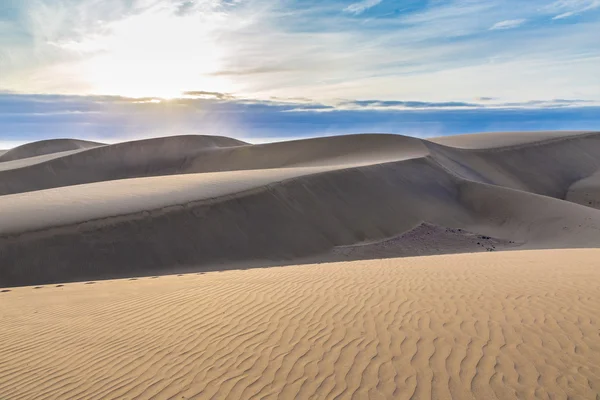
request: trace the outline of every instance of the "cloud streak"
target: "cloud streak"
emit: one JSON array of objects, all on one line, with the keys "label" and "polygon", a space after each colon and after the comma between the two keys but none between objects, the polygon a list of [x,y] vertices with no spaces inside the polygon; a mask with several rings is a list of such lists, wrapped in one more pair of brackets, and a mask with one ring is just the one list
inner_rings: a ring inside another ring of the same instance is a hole
[{"label": "cloud streak", "polygon": [[363,13],[367,10],[374,7],[378,5],[383,1],[381,0],[362,0],[364,1],[357,2],[350,5],[344,9],[345,12],[350,13],[356,15]]},{"label": "cloud streak", "polygon": [[212,98],[222,100],[227,100],[236,98],[232,95],[227,93],[214,92],[208,91],[186,91],[182,93],[185,96],[197,97],[202,98],[208,98],[208,99]]},{"label": "cloud streak", "polygon": [[495,23],[491,28],[490,26],[490,30],[500,30],[511,29],[516,28],[524,24],[527,20],[525,19],[514,19],[512,20],[508,20],[502,21]]},{"label": "cloud streak", "polygon": [[557,14],[551,19],[558,20],[567,18],[590,11],[600,8],[600,0],[559,0],[550,4],[546,8],[549,12]]}]

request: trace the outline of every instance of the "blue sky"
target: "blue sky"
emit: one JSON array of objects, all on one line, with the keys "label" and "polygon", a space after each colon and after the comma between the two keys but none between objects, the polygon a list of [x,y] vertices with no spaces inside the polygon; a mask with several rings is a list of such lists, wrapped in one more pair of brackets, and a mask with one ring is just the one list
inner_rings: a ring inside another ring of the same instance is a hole
[{"label": "blue sky", "polygon": [[149,136],[188,133],[225,134],[256,141],[294,137],[363,132],[394,132],[426,137],[491,130],[600,129],[600,0],[365,0],[361,1],[179,0],[1,0],[0,5],[0,148],[42,138],[71,136],[110,141]]}]

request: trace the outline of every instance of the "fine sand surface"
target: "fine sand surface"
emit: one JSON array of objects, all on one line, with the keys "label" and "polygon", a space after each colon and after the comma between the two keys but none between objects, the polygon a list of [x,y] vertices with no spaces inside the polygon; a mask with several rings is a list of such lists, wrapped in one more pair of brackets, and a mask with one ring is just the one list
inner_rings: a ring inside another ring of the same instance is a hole
[{"label": "fine sand surface", "polygon": [[[50,283],[230,268],[242,264],[265,266],[311,262],[501,250],[600,247],[600,132],[515,132],[457,136],[425,140],[398,135],[371,134],[342,136],[253,145],[227,137],[195,135],[166,137],[107,145],[68,139],[30,143],[8,151],[0,159],[0,287],[32,285]],[[480,237],[490,238],[490,244],[482,244]]]},{"label": "fine sand surface", "polygon": [[600,392],[600,250],[543,250],[391,259],[218,272],[149,278],[16,288],[0,291],[0,398],[5,399],[323,399],[597,399]]}]

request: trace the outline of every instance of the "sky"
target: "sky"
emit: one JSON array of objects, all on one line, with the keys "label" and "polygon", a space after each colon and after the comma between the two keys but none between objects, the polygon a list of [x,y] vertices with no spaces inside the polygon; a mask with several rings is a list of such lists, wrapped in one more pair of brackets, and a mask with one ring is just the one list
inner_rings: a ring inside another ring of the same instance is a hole
[{"label": "sky", "polygon": [[327,0],[0,0],[0,149],[46,138],[75,137],[110,142],[144,137],[192,133],[227,135],[256,142],[348,133],[385,132],[427,137],[470,132],[516,130],[600,130],[600,0]]}]

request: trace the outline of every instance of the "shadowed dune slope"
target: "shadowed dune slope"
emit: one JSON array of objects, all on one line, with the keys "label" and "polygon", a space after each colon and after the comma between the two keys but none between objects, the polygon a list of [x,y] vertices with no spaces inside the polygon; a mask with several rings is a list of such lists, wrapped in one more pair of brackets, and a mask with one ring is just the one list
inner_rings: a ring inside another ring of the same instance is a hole
[{"label": "shadowed dune slope", "polygon": [[600,210],[600,170],[594,174],[576,182],[569,187],[565,200],[595,208]]},{"label": "shadowed dune slope", "polygon": [[[250,145],[228,138],[204,136],[178,136],[123,143],[95,148],[45,160],[29,165],[0,166],[0,195],[11,194],[95,182],[141,177],[179,174],[308,166],[321,166],[387,162],[419,157],[430,157],[454,174],[469,180],[498,185],[564,199],[573,184],[592,175],[600,169],[600,133],[542,132],[538,141],[533,142],[534,133],[524,133],[526,140],[515,134],[507,134],[503,147],[462,149],[445,146],[423,140],[397,135],[354,135],[322,138],[258,145]],[[470,135],[475,143],[498,142],[503,134]],[[484,139],[489,135],[493,140]]]},{"label": "shadowed dune slope", "polygon": [[579,136],[594,133],[594,131],[525,131],[523,132],[491,132],[479,134],[469,134],[453,135],[431,138],[430,141],[451,147],[466,149],[487,149],[535,143],[537,142]]},{"label": "shadowed dune slope", "polygon": [[[539,248],[600,247],[600,211],[576,199],[577,189],[593,179],[600,166],[600,133],[563,134],[541,135],[539,142],[510,141],[519,136],[509,135],[504,147],[460,149],[399,135],[351,135],[252,146],[229,138],[202,136],[169,137],[98,147],[14,169],[0,171],[0,187],[6,194],[0,197],[0,287],[169,272],[176,268],[213,269],[246,261],[266,265],[307,260],[329,259],[339,246],[351,246],[398,237],[397,247],[386,255],[435,254],[433,238],[420,240],[423,251],[416,250],[405,234],[423,224],[463,230],[526,249]],[[463,251],[473,251],[472,243],[456,237],[451,243],[464,243]],[[579,205],[562,199],[573,198]]]},{"label": "shadowed dune slope", "polygon": [[[146,185],[143,180],[134,182],[123,181],[107,182],[79,191],[69,200],[69,191],[43,191],[0,197],[0,223],[6,227],[0,241],[0,286],[11,286],[164,272],[174,268],[212,268],[216,265],[254,260],[277,262],[327,254],[337,246],[346,246],[365,241],[381,240],[409,231],[424,222],[444,227],[459,228],[500,239],[519,242],[524,248],[569,247],[594,247],[600,245],[600,211],[572,203],[515,190],[468,181],[456,177],[427,157],[402,161],[325,170],[321,167],[252,171],[241,171],[145,179],[162,179],[165,186]],[[121,185],[129,195],[97,187]],[[197,187],[191,186],[189,178],[198,178]],[[62,222],[57,219],[57,213],[66,219]],[[88,199],[78,193],[91,194]],[[17,210],[16,214],[1,210]]]},{"label": "shadowed dune slope", "polygon": [[175,136],[127,142],[103,146],[66,154],[61,157],[44,160],[28,165],[15,165],[15,169],[3,169],[0,163],[0,195],[16,193],[102,181],[139,177],[174,174],[179,173],[188,159],[208,150],[224,147],[245,145],[247,144],[236,139],[214,136],[189,135],[185,136]]},{"label": "shadowed dune slope", "polygon": [[102,143],[73,139],[52,139],[50,140],[39,141],[22,145],[7,151],[0,155],[0,162],[11,161],[26,158],[67,151],[97,147],[105,145]]},{"label": "shadowed dune slope", "polygon": [[533,143],[511,145],[507,139],[507,146],[498,148],[467,150],[439,146],[433,150],[436,160],[455,174],[469,180],[503,186],[557,198],[564,199],[571,186],[576,182],[592,175],[600,170],[600,133],[596,132],[572,136],[556,137]]},{"label": "shadowed dune slope", "polygon": [[104,282],[68,284],[61,287],[19,288],[0,294],[0,399],[248,399],[267,398],[300,399],[595,399],[600,391],[600,338],[598,334],[600,301],[600,250],[547,250],[539,251],[452,255],[288,267]]},{"label": "shadowed dune slope", "polygon": [[427,147],[418,139],[394,135],[351,135],[349,136],[323,138],[259,145],[250,145],[230,138],[203,136],[189,136],[169,137],[122,143],[102,147],[12,170],[0,170],[0,195],[10,194],[86,183],[140,177],[205,172],[264,169],[288,167],[340,165],[344,164],[391,161],[427,155]]}]

